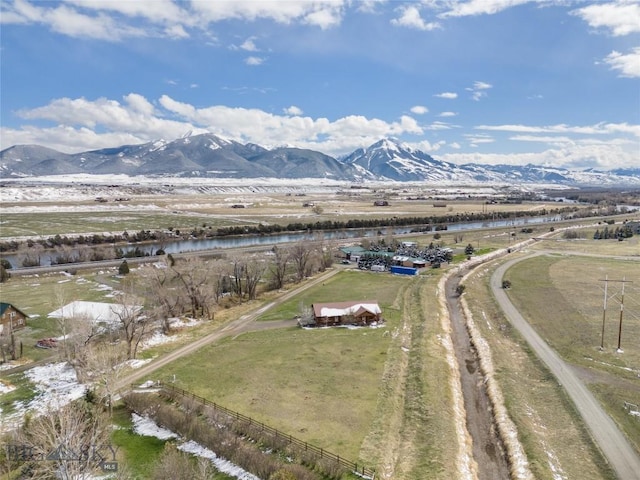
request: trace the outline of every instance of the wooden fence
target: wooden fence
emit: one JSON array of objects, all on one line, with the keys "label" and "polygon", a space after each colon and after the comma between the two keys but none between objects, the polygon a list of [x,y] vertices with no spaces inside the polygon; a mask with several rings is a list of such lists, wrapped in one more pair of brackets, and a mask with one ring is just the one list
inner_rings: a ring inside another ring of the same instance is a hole
[{"label": "wooden fence", "polygon": [[348,460],[338,455],[282,432],[252,418],[217,404],[186,390],[167,384],[162,383],[159,387],[170,395],[178,395],[184,398],[189,398],[226,415],[230,418],[237,421],[241,421],[250,426],[258,427],[260,431],[268,434],[274,437],[278,441],[283,441],[296,447],[302,451],[314,453],[321,458],[336,462],[364,479],[375,480],[375,469],[370,468]]}]

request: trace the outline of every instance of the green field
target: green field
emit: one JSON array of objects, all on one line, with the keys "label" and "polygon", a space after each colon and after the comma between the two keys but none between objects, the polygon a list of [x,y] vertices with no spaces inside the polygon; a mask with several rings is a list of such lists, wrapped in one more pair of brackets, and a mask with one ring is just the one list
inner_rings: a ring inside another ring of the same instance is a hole
[{"label": "green field", "polygon": [[[396,462],[396,478],[453,478],[455,451],[454,429],[448,405],[449,392],[447,367],[444,362],[442,347],[435,334],[440,333],[433,293],[435,282],[427,277],[413,278],[357,272],[342,273],[264,315],[262,321],[286,319],[298,314],[300,306],[315,301],[338,301],[352,298],[376,300],[380,303],[386,323],[385,328],[356,328],[302,329],[297,327],[243,334],[204,348],[154,374],[152,378],[174,382],[178,386],[247,415],[289,434],[350,459],[378,468],[390,459]],[[396,450],[405,444],[405,450]]]},{"label": "green field", "polygon": [[[638,262],[592,257],[551,255],[523,261],[509,270],[508,277],[512,282],[513,286],[509,293],[515,305],[541,335],[566,361],[580,368],[581,376],[640,452],[640,421],[624,410],[624,401],[637,404],[640,397],[640,367],[640,271]],[[624,279],[632,283],[625,284],[623,322],[620,336],[620,305],[623,300],[621,283],[613,281]],[[607,294],[607,311],[604,310],[604,277],[610,278]],[[603,313],[605,318],[604,337],[602,333]],[[622,353],[616,350],[620,338]],[[604,350],[599,349],[604,338]]]},{"label": "green field", "polygon": [[[489,288],[489,279],[494,267],[480,267],[465,283],[467,287],[465,294],[476,325],[490,347],[496,377],[500,385],[509,414],[518,429],[518,437],[523,446],[532,472],[536,478],[578,478],[586,480],[612,480],[616,478],[592,440],[582,421],[563,390],[496,306]],[[536,297],[541,305],[555,305],[555,290],[537,291],[534,284],[544,282],[538,278],[547,259],[537,259],[523,262],[508,271],[506,276],[514,285],[510,294],[513,300],[526,298],[529,303]],[[546,313],[530,311],[526,318],[554,324],[562,333],[563,337],[570,337],[577,332],[568,329],[564,319],[545,317]],[[567,345],[572,342],[562,339]],[[516,275],[516,268],[521,275]]]}]

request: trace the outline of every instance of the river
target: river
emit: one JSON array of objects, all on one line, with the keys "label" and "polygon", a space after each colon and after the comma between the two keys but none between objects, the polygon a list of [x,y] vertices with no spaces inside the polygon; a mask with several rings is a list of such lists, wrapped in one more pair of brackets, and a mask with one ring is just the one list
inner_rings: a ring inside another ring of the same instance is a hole
[{"label": "river", "polygon": [[[414,224],[413,226],[397,227],[362,228],[327,231],[321,230],[311,232],[292,232],[280,234],[260,235],[232,236],[172,241],[117,245],[125,253],[138,249],[148,255],[152,255],[162,247],[167,254],[174,254],[207,250],[237,248],[256,246],[264,246],[318,239],[319,235],[326,240],[346,240],[354,238],[409,234],[422,227]],[[535,217],[521,217],[504,220],[467,222],[448,224],[446,231],[451,232],[485,228],[516,227],[531,224],[550,223],[562,220],[559,215]],[[21,254],[11,254],[1,256],[10,262],[14,269],[21,269]],[[54,251],[46,251],[41,257],[41,266],[50,266],[58,253]],[[75,256],[77,251],[72,250],[71,254]],[[436,233],[435,229],[427,233]]]}]

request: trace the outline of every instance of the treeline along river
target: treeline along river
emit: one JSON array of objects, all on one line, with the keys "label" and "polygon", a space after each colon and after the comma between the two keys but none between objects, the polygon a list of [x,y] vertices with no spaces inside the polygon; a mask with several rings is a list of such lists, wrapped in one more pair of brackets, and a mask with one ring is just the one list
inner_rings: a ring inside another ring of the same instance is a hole
[{"label": "treeline along river", "polygon": [[327,220],[313,223],[292,223],[288,225],[259,225],[212,228],[199,227],[188,231],[174,229],[136,232],[111,235],[94,234],[90,235],[66,236],[58,235],[44,239],[0,242],[0,252],[3,260],[10,263],[13,268],[98,261],[113,258],[125,258],[164,254],[170,254],[218,249],[273,245],[314,239],[321,233],[323,238],[329,240],[438,231],[456,231],[495,227],[520,226],[532,223],[553,222],[571,218],[589,216],[586,210],[574,206],[546,210],[445,215],[434,217],[396,217],[384,219],[355,219],[344,221]]}]

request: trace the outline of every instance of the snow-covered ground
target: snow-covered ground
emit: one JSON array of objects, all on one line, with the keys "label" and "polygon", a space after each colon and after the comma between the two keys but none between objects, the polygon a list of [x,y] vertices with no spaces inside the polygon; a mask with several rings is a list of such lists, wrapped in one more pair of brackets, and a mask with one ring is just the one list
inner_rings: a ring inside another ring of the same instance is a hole
[{"label": "snow-covered ground", "polygon": [[150,418],[141,416],[134,413],[132,416],[132,420],[134,427],[134,432],[139,435],[150,436],[157,438],[161,440],[177,439],[178,443],[177,448],[187,453],[210,460],[217,470],[240,480],[260,480],[260,478],[248,472],[236,465],[218,456],[212,451],[193,441],[189,441],[182,439],[175,433],[159,426]]},{"label": "snow-covered ground", "polygon": [[[49,409],[57,408],[83,396],[85,392],[86,387],[78,382],[75,370],[66,361],[33,367],[25,372],[25,376],[33,385],[34,395],[33,399],[27,402],[18,401],[14,403],[15,410],[11,414],[6,414],[1,411],[2,419],[0,426],[0,431],[13,428],[21,422],[27,412],[38,414],[44,413]],[[11,385],[6,385],[0,390],[1,395],[16,388]]]}]

